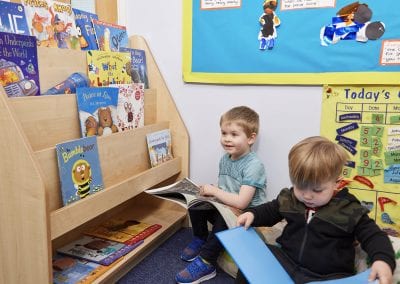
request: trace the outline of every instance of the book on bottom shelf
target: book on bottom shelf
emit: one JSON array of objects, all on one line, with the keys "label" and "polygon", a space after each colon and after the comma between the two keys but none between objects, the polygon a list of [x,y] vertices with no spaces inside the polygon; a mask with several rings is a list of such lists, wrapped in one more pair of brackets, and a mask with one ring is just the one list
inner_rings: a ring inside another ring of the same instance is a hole
[{"label": "book on bottom shelf", "polygon": [[214,208],[218,210],[221,215],[224,219],[228,227],[232,228],[236,226],[237,215],[241,213],[241,211],[228,206],[224,204],[219,202],[216,198],[201,196],[199,194],[199,188],[194,182],[187,178],[185,178],[175,183],[164,187],[163,187],[146,190],[145,192],[161,198],[173,201],[177,203],[186,208],[196,209],[201,210]]},{"label": "book on bottom shelf", "polygon": [[57,157],[63,204],[64,206],[84,198],[101,190],[104,188],[99,158],[98,153],[97,138],[94,136],[63,142],[56,145],[56,153]]},{"label": "book on bottom shelf", "polygon": [[118,259],[122,257],[132,251],[139,246],[145,241],[141,240],[131,245],[127,245],[122,243],[95,237],[84,235],[78,239],[73,241],[66,245],[57,249],[57,252],[61,254],[70,256],[75,257],[107,266],[111,264]]},{"label": "book on bottom shelf", "polygon": [[154,167],[173,158],[172,149],[170,129],[164,129],[156,132],[148,133],[146,136],[148,150],[150,162],[152,167]]},{"label": "book on bottom shelf", "polygon": [[3,86],[8,97],[19,97],[40,95],[40,89],[36,38],[32,36],[2,32],[0,32],[0,85]]},{"label": "book on bottom shelf", "polygon": [[134,244],[143,240],[157,231],[162,227],[160,224],[150,224],[132,219],[117,218],[113,218],[104,222],[97,226],[90,228],[83,233],[90,236],[97,237],[130,245]]},{"label": "book on bottom shelf", "polygon": [[96,279],[106,272],[122,259],[121,258],[117,260],[110,265],[106,266],[85,260],[80,259],[68,256],[64,256],[57,253],[52,262],[53,274],[53,284],[87,284],[91,283]]}]

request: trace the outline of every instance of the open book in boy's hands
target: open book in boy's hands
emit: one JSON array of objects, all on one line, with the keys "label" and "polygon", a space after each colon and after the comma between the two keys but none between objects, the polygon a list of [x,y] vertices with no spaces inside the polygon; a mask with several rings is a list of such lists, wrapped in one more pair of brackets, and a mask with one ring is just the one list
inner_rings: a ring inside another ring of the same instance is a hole
[{"label": "open book in boy's hands", "polygon": [[207,209],[214,208],[218,210],[224,219],[229,229],[236,226],[236,219],[237,217],[233,209],[228,206],[221,203],[216,199],[212,197],[199,196],[199,187],[193,182],[189,178],[185,178],[175,183],[164,187],[147,190],[145,192],[156,196],[161,198],[170,200],[175,202],[186,208],[197,209]]},{"label": "open book in boy's hands", "polygon": [[[294,283],[289,275],[267,246],[258,235],[256,231],[252,228],[245,230],[244,227],[238,227],[227,230],[217,233],[216,235],[239,268],[249,283],[254,284],[277,283]],[[340,279],[332,280],[310,282],[307,284],[378,284],[378,281],[368,282],[368,277],[370,273],[370,269],[356,275]]]}]

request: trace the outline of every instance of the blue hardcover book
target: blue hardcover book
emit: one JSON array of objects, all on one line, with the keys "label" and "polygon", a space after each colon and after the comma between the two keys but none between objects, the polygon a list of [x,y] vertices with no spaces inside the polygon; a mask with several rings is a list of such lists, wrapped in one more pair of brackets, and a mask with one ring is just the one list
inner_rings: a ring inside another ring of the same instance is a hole
[{"label": "blue hardcover book", "polygon": [[[258,235],[256,231],[251,227],[247,230],[242,227],[238,227],[227,230],[217,233],[216,235],[237,265],[250,284],[263,284],[267,282],[270,283],[294,283],[291,278],[267,246]],[[363,272],[349,277],[333,280],[309,282],[312,284],[321,284],[325,283],[334,284],[364,284],[379,283],[377,282],[368,282],[368,277],[371,270],[367,270]]]},{"label": "blue hardcover book", "polygon": [[9,97],[19,97],[40,95],[40,90],[38,64],[36,38],[32,36],[0,32],[0,84],[4,87],[5,91]]},{"label": "blue hardcover book", "polygon": [[93,136],[67,141],[56,145],[56,152],[58,163],[60,183],[61,183],[61,192],[63,204],[64,206],[82,199],[103,189],[104,188],[98,152],[97,137]]},{"label": "blue hardcover book", "polygon": [[138,49],[129,48],[125,47],[121,47],[119,51],[126,52],[130,52],[131,56],[131,68],[126,71],[129,73],[132,79],[132,82],[137,83],[143,83],[146,90],[147,89],[149,88],[149,84],[148,79],[147,70],[146,55],[144,50]]},{"label": "blue hardcover book", "polygon": [[75,16],[75,21],[78,32],[79,41],[82,50],[97,50],[98,48],[96,40],[95,33],[92,23],[93,18],[94,19],[98,20],[98,16],[99,15],[74,8],[73,7],[73,11]]},{"label": "blue hardcover book", "polygon": [[120,47],[128,47],[128,37],[126,27],[119,25],[106,22],[94,19],[92,21],[95,32],[98,48],[99,50],[106,51],[120,51]]},{"label": "blue hardcover book", "polygon": [[62,254],[71,256],[86,260],[108,266],[120,258],[133,250],[144,242],[143,240],[131,245],[126,245],[122,243],[117,242],[89,236],[82,236],[81,238],[74,241],[62,247],[57,249],[57,252]]},{"label": "blue hardcover book", "polygon": [[29,28],[27,22],[23,5],[11,2],[0,1],[0,31],[3,32],[13,33],[17,34],[30,35]]},{"label": "blue hardcover book", "polygon": [[108,135],[112,133],[118,132],[117,124],[117,110],[119,89],[115,87],[85,87],[83,88],[77,88],[76,91],[78,111],[82,135],[84,137],[97,135],[99,136]]}]

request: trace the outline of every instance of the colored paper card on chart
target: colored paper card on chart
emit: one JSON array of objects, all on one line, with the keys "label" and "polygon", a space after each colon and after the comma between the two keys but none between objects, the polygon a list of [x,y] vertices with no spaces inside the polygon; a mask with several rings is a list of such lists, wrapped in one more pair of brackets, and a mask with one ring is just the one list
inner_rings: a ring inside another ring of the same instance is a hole
[{"label": "colored paper card on chart", "polygon": [[268,279],[268,283],[294,283],[288,274],[284,269],[253,228],[245,230],[244,227],[237,227],[232,229],[223,231],[216,234],[216,235],[235,262],[249,283],[256,284],[260,283],[261,284],[266,283],[266,279]]}]

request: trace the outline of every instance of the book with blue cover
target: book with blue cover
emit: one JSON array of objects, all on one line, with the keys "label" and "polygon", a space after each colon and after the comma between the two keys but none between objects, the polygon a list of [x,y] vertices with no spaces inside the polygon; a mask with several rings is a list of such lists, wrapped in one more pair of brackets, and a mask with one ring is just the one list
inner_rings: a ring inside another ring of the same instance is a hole
[{"label": "book with blue cover", "polygon": [[82,50],[97,50],[98,48],[96,40],[95,33],[92,22],[93,19],[98,19],[98,15],[96,14],[73,8],[73,10],[75,17],[76,28],[77,28],[80,45]]},{"label": "book with blue cover", "polygon": [[98,152],[97,137],[93,136],[64,142],[56,145],[56,151],[59,173],[59,177],[61,185],[61,192],[63,205],[67,205],[82,199],[101,190],[104,188]]},{"label": "book with blue cover", "polygon": [[[246,230],[242,227],[237,227],[217,233],[216,235],[239,268],[249,283],[256,284],[265,284],[267,279],[269,283],[294,283],[292,279],[257,233],[252,227]],[[377,282],[368,282],[368,277],[371,269],[365,271],[352,276],[340,279],[332,280],[310,282],[309,284],[321,284],[325,283],[334,284],[362,284],[379,283]]]},{"label": "book with blue cover", "polygon": [[10,2],[0,1],[0,31],[3,32],[13,33],[17,34],[30,35],[30,33],[25,14],[24,6],[21,4]]},{"label": "book with blue cover", "polygon": [[131,68],[127,69],[128,74],[131,76],[133,82],[136,83],[143,83],[146,90],[147,89],[149,88],[149,84],[148,79],[147,70],[146,55],[144,50],[125,47],[121,47],[119,51],[126,52],[130,52],[131,56]]},{"label": "book with blue cover", "polygon": [[97,40],[98,49],[104,51],[120,51],[120,47],[128,47],[128,36],[125,25],[123,26],[94,19],[92,21],[93,27],[95,31],[96,40]]},{"label": "book with blue cover", "polygon": [[115,87],[104,87],[100,88],[96,87],[84,87],[76,89],[78,111],[82,135],[82,137],[95,136],[95,135],[100,136],[107,135],[118,132],[117,123],[117,109],[119,89]]},{"label": "book with blue cover", "polygon": [[36,38],[32,36],[0,32],[0,84],[4,87],[5,91],[9,97],[19,97],[40,95],[40,89]]}]

